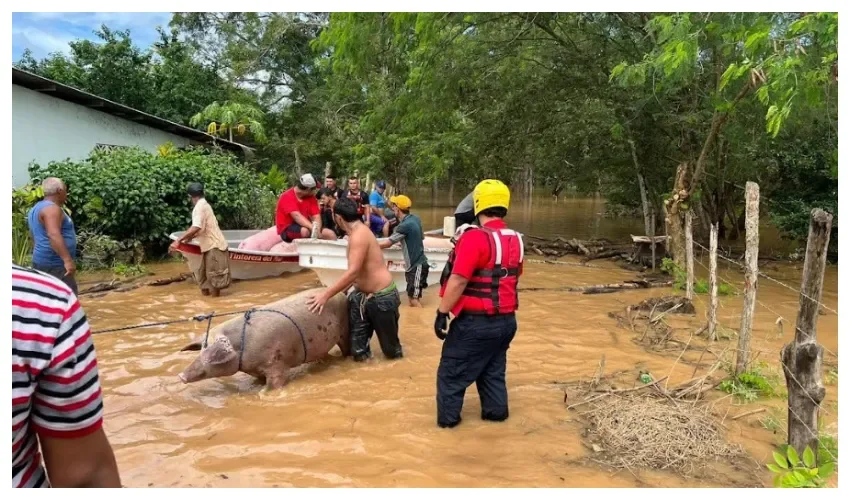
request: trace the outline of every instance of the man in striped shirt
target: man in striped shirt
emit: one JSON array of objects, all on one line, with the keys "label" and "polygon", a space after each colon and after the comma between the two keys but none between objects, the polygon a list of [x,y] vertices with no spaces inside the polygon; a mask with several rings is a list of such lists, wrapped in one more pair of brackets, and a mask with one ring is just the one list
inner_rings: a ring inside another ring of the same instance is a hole
[{"label": "man in striped shirt", "polygon": [[121,487],[120,479],[113,451],[102,428],[103,406],[95,352],[87,319],[77,299],[68,286],[56,278],[34,270],[12,265],[12,487]]}]

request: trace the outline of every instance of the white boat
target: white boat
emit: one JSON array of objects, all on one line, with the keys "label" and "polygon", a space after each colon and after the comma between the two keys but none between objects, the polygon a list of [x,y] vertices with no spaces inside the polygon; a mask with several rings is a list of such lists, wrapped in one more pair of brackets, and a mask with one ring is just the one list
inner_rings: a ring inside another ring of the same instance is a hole
[{"label": "white boat", "polygon": [[[240,242],[263,230],[227,230],[222,232],[228,243],[232,278],[239,280],[248,280],[279,276],[285,273],[299,272],[302,268],[299,264],[299,257],[297,252],[285,253],[276,253],[239,249]],[[177,248],[187,260],[191,269],[198,264],[201,257],[201,251],[195,239],[187,243],[181,243]],[[171,240],[176,241],[185,233],[181,231],[170,234]]]},{"label": "white boat", "polygon": [[[299,265],[304,268],[308,268],[314,271],[324,286],[331,286],[346,272],[348,264],[346,255],[347,245],[347,240],[298,239],[295,243],[298,249]],[[452,247],[448,239],[442,236],[443,230],[439,230],[425,232],[425,253],[429,263],[428,290],[435,288],[434,284],[439,283],[439,278],[447,262]],[[384,258],[398,288],[402,291],[406,289],[405,271],[406,265],[400,244],[383,250]]]}]

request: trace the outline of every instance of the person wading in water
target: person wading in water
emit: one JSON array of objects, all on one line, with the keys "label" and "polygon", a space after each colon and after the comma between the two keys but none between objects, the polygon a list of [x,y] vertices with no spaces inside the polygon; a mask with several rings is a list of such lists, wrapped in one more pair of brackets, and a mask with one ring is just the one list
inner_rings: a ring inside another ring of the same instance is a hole
[{"label": "person wading in water", "polygon": [[192,213],[192,225],[183,235],[170,246],[170,250],[177,251],[179,245],[197,238],[202,255],[199,264],[192,270],[196,282],[199,286],[203,295],[220,296],[220,290],[227,288],[231,283],[230,265],[227,241],[219,228],[217,220],[211,207],[205,198],[203,185],[196,182],[189,185],[187,191],[194,206]]},{"label": "person wading in water", "polygon": [[[493,421],[507,420],[509,413],[505,375],[508,350],[517,330],[515,312],[518,307],[518,281],[522,271],[524,252],[520,234],[508,228],[503,220],[509,209],[510,195],[508,187],[500,181],[488,179],[478,184],[473,193],[475,215],[479,219],[480,227],[469,229],[462,233],[449,257],[441,282],[440,301],[435,322],[435,335],[444,342],[437,377],[437,422],[440,427],[454,427],[460,423],[465,390],[475,382],[481,402],[481,419]],[[446,332],[450,313],[455,316]]]},{"label": "person wading in water", "polygon": [[312,312],[320,314],[329,299],[338,293],[346,291],[353,283],[356,289],[349,295],[349,327],[351,331],[352,353],[355,361],[365,361],[371,357],[369,343],[374,329],[378,337],[382,351],[387,358],[393,359],[403,357],[403,351],[398,335],[398,329],[400,298],[395,282],[384,261],[382,252],[374,235],[358,214],[355,202],[346,197],[335,201],[334,210],[337,225],[345,231],[348,236],[347,258],[349,267],[336,283],[320,294],[307,299],[307,304]]}]

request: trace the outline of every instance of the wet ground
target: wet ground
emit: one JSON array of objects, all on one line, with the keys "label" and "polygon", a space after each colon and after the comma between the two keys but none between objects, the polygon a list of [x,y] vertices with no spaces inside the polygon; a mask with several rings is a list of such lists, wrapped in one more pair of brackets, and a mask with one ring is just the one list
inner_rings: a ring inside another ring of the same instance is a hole
[{"label": "wet ground", "polygon": [[[401,306],[400,332],[406,358],[387,362],[373,339],[374,360],[364,365],[332,357],[297,370],[287,388],[268,393],[245,374],[183,386],[176,376],[197,353],[178,353],[181,347],[204,330],[205,324],[191,323],[95,335],[105,399],[105,428],[115,449],[124,484],[131,487],[214,486],[501,487],[770,486],[771,476],[764,467],[774,446],[783,440],[783,432],[763,423],[768,415],[784,416],[783,411],[770,411],[737,420],[725,419],[729,440],[742,444],[752,460],[741,466],[686,479],[669,472],[606,470],[584,459],[593,454],[582,442],[582,424],[574,412],[565,410],[563,389],[552,382],[592,377],[604,352],[607,373],[643,366],[657,377],[669,374],[671,383],[691,378],[694,367],[675,362],[677,356],[651,353],[632,342],[633,333],[620,327],[607,314],[651,296],[670,294],[670,289],[639,290],[599,296],[562,292],[522,292],[518,332],[507,359],[511,418],[502,424],[479,421],[479,404],[474,387],[467,392],[462,425],[449,431],[437,428],[435,421],[435,376],[441,344],[431,330],[437,301],[435,287],[427,290],[422,310]],[[202,297],[191,281],[82,299],[94,330],[191,316],[212,311],[230,311],[267,303],[319,284],[312,272],[265,280],[236,282],[219,298]],[[792,338],[799,295],[764,279],[759,284],[758,299],[774,310],[756,307],[753,348],[778,371],[778,349]],[[523,288],[612,283],[635,276],[604,260],[595,264],[606,269],[529,264],[521,281]],[[728,397],[718,405],[720,417],[736,415],[761,407],[784,408],[784,399],[770,399],[743,405]],[[837,353],[837,315],[828,312],[818,320],[818,339],[830,352]],[[737,329],[742,296],[721,297],[720,323]],[[837,385],[828,385],[823,417],[829,429],[837,423]],[[827,268],[823,303],[837,310],[837,267]],[[775,266],[769,274],[798,287],[802,264]],[[696,330],[705,320],[706,298],[697,296],[697,315],[675,320]],[[186,264],[174,263],[147,266],[163,278],[185,272]],[[741,289],[742,276],[734,267],[720,265],[721,275]],[[778,332],[776,312],[786,319],[783,335]]]}]

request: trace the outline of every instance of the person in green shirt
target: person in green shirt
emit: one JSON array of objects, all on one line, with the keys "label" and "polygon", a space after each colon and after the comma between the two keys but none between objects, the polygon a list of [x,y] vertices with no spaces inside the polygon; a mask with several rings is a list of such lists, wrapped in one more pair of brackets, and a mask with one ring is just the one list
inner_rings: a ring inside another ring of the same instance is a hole
[{"label": "person in green shirt", "polygon": [[424,234],[420,218],[409,212],[413,202],[406,195],[398,195],[390,199],[391,208],[399,223],[392,234],[387,239],[383,239],[378,243],[383,250],[397,243],[401,243],[406,265],[406,270],[405,274],[407,286],[407,292],[410,307],[422,307],[420,300],[424,289],[427,287],[427,280],[429,269],[429,264],[424,252]]}]

